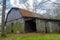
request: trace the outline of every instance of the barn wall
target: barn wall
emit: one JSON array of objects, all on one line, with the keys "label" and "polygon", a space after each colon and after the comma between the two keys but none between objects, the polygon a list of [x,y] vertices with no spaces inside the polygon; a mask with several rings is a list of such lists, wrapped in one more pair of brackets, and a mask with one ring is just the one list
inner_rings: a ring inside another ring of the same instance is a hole
[{"label": "barn wall", "polygon": [[54,33],[58,33],[59,30],[59,26],[57,22],[49,22],[49,26],[50,32]]},{"label": "barn wall", "polygon": [[[9,33],[11,33],[12,27],[14,31],[14,33],[23,33],[24,31],[24,21],[22,17],[22,16],[18,10],[12,9],[7,18],[6,28],[6,32]],[[13,27],[12,25],[13,22]]]},{"label": "barn wall", "polygon": [[47,22],[43,20],[37,19],[36,20],[36,26],[37,32],[39,32],[43,33],[41,32],[46,33],[46,31],[45,27],[47,27],[47,33],[56,33],[60,32],[60,25],[56,22],[51,22],[53,21]]},{"label": "barn wall", "polygon": [[16,19],[23,17],[22,16],[19,11],[20,10],[15,9],[12,9],[10,13],[8,14],[7,21],[10,21]]},{"label": "barn wall", "polygon": [[52,21],[45,23],[48,24],[44,27],[47,27],[47,32],[50,33],[58,33],[59,29],[58,23],[57,22],[53,22]]},{"label": "barn wall", "polygon": [[58,23],[58,31],[60,34],[60,23]]},{"label": "barn wall", "polygon": [[45,22],[45,33],[49,33],[50,32],[49,23],[47,21],[43,21]]},{"label": "barn wall", "polygon": [[36,26],[37,32],[41,32],[41,33],[45,32],[45,22],[39,19],[36,19]]}]

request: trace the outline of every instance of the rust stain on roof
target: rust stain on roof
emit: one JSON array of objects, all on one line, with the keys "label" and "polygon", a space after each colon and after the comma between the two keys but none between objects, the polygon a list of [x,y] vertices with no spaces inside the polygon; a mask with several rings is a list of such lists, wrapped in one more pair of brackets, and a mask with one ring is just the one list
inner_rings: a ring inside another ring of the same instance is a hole
[{"label": "rust stain on roof", "polygon": [[24,9],[20,9],[20,11],[24,17],[32,17],[41,18],[45,18],[41,15],[39,15],[35,13],[28,11]]}]

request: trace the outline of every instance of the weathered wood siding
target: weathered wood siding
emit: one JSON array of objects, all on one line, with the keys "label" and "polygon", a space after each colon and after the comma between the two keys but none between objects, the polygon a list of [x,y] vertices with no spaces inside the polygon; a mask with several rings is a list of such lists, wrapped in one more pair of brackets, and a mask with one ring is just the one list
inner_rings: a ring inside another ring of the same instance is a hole
[{"label": "weathered wood siding", "polygon": [[44,21],[40,20],[41,19],[36,19],[36,26],[37,32],[45,32],[45,25]]},{"label": "weathered wood siding", "polygon": [[16,9],[12,9],[10,13],[8,14],[7,21],[9,21],[20,18],[22,17],[20,13],[17,9],[15,10]]},{"label": "weathered wood siding", "polygon": [[60,25],[56,22],[51,22],[53,21],[47,22],[43,20],[37,19],[36,20],[36,26],[37,32],[41,32],[42,34],[42,32],[46,33],[46,31],[45,26],[47,29],[47,33],[56,33],[60,32]]},{"label": "weathered wood siding", "polygon": [[50,32],[53,32],[51,33],[57,32],[58,34],[59,28],[58,23],[56,22],[49,22],[49,27],[48,25]]},{"label": "weathered wood siding", "polygon": [[[24,21],[21,14],[20,14],[19,10],[15,9],[17,10],[13,9],[12,9],[10,13],[9,13],[7,17],[6,30],[8,33],[11,33],[11,30],[13,27],[14,33],[20,33],[24,32]],[[12,24],[13,22],[13,26],[12,28]]]},{"label": "weathered wood siding", "polygon": [[60,23],[58,23],[58,31],[60,34]]}]

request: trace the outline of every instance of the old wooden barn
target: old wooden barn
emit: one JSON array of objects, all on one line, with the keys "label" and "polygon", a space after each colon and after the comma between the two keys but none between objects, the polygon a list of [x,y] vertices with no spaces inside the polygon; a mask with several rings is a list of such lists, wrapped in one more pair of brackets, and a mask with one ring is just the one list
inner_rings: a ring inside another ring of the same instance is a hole
[{"label": "old wooden barn", "polygon": [[8,13],[6,17],[6,23],[5,21],[6,25],[6,32],[9,33],[13,32],[16,33],[20,33],[33,32],[46,33],[56,33],[60,32],[60,20],[52,19],[46,19],[41,15],[39,15],[35,13],[28,11],[24,9],[16,8],[12,8]]}]

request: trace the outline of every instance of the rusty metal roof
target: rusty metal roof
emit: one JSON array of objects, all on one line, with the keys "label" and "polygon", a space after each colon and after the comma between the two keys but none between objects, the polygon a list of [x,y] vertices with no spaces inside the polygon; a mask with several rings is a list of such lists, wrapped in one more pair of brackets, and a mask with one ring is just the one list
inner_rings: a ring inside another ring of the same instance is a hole
[{"label": "rusty metal roof", "polygon": [[24,17],[32,17],[41,18],[45,18],[41,15],[39,15],[37,14],[24,9],[20,9],[20,11]]},{"label": "rusty metal roof", "polygon": [[11,8],[11,9],[8,13],[7,16],[11,11],[13,9],[18,10],[19,10],[23,17],[29,17],[40,18],[44,18],[42,15],[35,13],[29,11],[21,8],[13,8],[15,7]]}]

